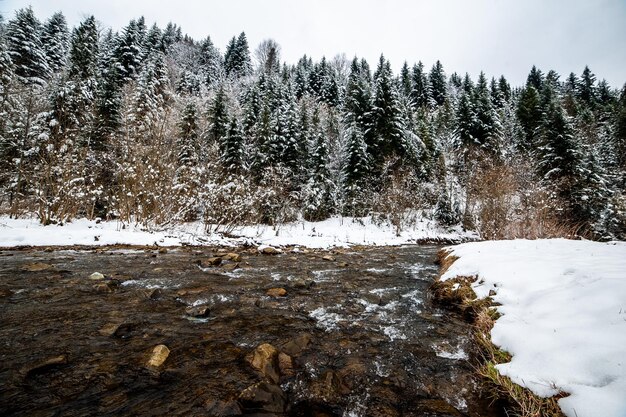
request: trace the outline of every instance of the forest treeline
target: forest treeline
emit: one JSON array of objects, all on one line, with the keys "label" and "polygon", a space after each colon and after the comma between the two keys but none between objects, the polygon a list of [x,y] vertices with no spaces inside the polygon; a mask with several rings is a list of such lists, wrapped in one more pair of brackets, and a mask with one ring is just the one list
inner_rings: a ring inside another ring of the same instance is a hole
[{"label": "forest treeline", "polygon": [[279,43],[268,39],[251,51],[245,33],[233,37],[222,53],[209,38],[195,41],[174,24],[147,27],[144,18],[133,20],[119,32],[102,27],[92,15],[71,30],[60,12],[41,23],[29,7],[0,22],[0,212],[14,216],[37,214],[43,223],[65,222],[77,217],[112,219],[159,225],[195,220],[226,230],[235,225],[261,223],[277,224],[298,219],[317,221],[334,215],[371,216],[401,229],[425,217],[479,232],[483,238],[539,237],[577,234],[602,240],[626,237],[626,86],[617,91],[586,68],[579,74],[562,75],[532,67],[524,86],[512,87],[504,76],[489,79],[483,72],[474,80],[468,75],[446,74],[443,65],[405,64],[397,75],[383,54],[376,63],[340,55],[315,61],[305,55],[295,65],[281,62]]}]

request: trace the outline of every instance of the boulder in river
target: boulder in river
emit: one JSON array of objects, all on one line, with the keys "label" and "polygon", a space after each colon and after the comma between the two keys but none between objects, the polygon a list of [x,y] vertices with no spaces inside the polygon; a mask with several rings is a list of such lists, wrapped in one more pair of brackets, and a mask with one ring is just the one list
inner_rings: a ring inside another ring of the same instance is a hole
[{"label": "boulder in river", "polygon": [[285,395],[279,386],[263,381],[250,386],[243,391],[242,391],[238,398],[246,411],[268,413],[282,413],[285,411],[286,401]]},{"label": "boulder in river", "polygon": [[200,261],[200,266],[204,268],[210,267],[213,266],[218,266],[222,263],[222,258],[220,257],[213,257]]},{"label": "boulder in river", "polygon": [[287,291],[283,288],[271,288],[265,293],[269,296],[277,298],[280,297],[284,297],[287,295]]},{"label": "boulder in river", "polygon": [[278,356],[279,352],[275,347],[270,344],[266,343],[260,345],[250,354],[246,358],[250,365],[264,376],[274,383],[278,383],[279,379]]},{"label": "boulder in river", "polygon": [[162,366],[167,359],[170,353],[170,351],[168,347],[162,344],[154,347],[150,358],[147,363],[147,367],[152,369],[156,369]]},{"label": "boulder in river", "polygon": [[222,260],[235,262],[236,263],[241,262],[241,255],[237,253],[234,253],[230,252],[232,253],[227,253],[223,255],[221,255]]},{"label": "boulder in river", "polygon": [[89,279],[94,280],[102,280],[106,277],[101,273],[99,272],[95,272],[90,275],[89,274]]},{"label": "boulder in river", "polygon": [[291,357],[285,353],[281,352],[278,355],[278,365],[281,376],[287,377],[291,377],[295,375],[293,367],[293,361]]},{"label": "boulder in river", "polygon": [[22,271],[33,272],[37,272],[50,270],[54,270],[54,268],[51,264],[41,263],[37,262],[39,263],[32,263],[24,265],[21,268]]},{"label": "boulder in river", "polygon": [[329,255],[326,255],[322,257],[323,260],[330,261],[335,261],[335,258],[333,256]]},{"label": "boulder in river", "polygon": [[54,368],[67,364],[67,357],[64,355],[58,355],[60,356],[51,357],[27,367],[23,369],[23,372],[26,377],[46,372]]},{"label": "boulder in river", "polygon": [[212,399],[208,399],[204,405],[206,409],[209,416],[220,417],[224,417],[239,416],[243,414],[240,405],[235,401],[220,401]]},{"label": "boulder in river", "polygon": [[191,306],[186,308],[185,312],[187,316],[198,318],[204,318],[209,316],[210,312],[210,310],[208,306]]},{"label": "boulder in river", "polygon": [[279,249],[271,246],[259,246],[258,251],[263,254],[270,255],[275,255],[283,252]]},{"label": "boulder in river", "polygon": [[312,340],[312,335],[305,333],[285,343],[282,347],[282,351],[291,356],[296,357],[300,355],[308,346]]},{"label": "boulder in river", "polygon": [[230,263],[222,265],[222,268],[227,271],[233,271],[239,268],[239,263]]}]

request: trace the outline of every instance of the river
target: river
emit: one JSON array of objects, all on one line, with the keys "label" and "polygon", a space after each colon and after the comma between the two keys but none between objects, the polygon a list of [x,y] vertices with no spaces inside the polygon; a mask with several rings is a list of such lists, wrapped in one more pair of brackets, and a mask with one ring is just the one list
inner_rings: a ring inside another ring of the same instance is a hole
[{"label": "river", "polygon": [[[212,257],[225,254],[216,248],[141,249],[125,248],[41,249],[3,250],[0,254],[0,415],[58,416],[75,415],[225,416],[229,415],[344,416],[494,416],[475,381],[469,359],[471,329],[467,323],[430,303],[427,290],[439,271],[434,263],[437,246],[363,248],[318,252],[301,251],[272,255],[261,255],[254,249],[228,249],[242,257],[211,267]],[[250,357],[261,344],[269,344],[281,353],[279,366],[274,362],[278,379],[270,382],[265,374],[251,366]],[[145,366],[156,345],[166,345],[170,354],[160,368]]]}]

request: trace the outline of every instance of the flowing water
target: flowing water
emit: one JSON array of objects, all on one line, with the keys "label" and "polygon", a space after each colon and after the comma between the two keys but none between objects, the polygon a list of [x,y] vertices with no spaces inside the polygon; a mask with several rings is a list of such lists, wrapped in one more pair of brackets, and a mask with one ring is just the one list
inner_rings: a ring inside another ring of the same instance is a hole
[{"label": "flowing water", "polygon": [[[436,245],[341,250],[333,252],[293,252],[272,256],[241,249],[239,268],[231,271],[232,261],[213,267],[206,262],[218,249],[180,248],[161,253],[151,249],[5,250],[0,254],[0,415],[85,415],[216,416],[239,415],[336,416],[496,416],[479,397],[468,359],[470,327],[462,320],[433,306],[426,293],[436,274]],[[281,365],[279,381],[257,385],[266,378],[249,364],[249,354],[266,342],[292,359],[287,369]],[[145,366],[155,346],[165,344],[171,353],[159,369]],[[266,295],[269,288],[285,288],[286,296],[274,297]],[[250,386],[256,387],[256,398],[240,394]],[[105,279],[91,279],[93,272],[103,273]]]}]

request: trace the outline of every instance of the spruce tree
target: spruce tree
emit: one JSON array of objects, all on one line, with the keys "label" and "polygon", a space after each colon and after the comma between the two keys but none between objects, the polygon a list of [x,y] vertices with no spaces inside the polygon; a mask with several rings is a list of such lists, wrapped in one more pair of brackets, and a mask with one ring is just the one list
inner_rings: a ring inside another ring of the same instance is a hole
[{"label": "spruce tree", "polygon": [[230,119],[228,114],[226,93],[223,85],[220,85],[213,100],[209,109],[208,118],[209,116],[209,141],[215,143],[221,143],[223,139],[228,133]]},{"label": "spruce tree", "polygon": [[532,86],[537,92],[542,91],[543,87],[544,77],[542,72],[533,65],[527,79],[526,83],[526,87]]},{"label": "spruce tree", "polygon": [[57,12],[50,17],[43,27],[41,39],[49,68],[54,74],[63,69],[66,63],[69,40],[69,33],[65,17],[61,12]]},{"label": "spruce tree", "polygon": [[120,78],[125,81],[129,81],[136,78],[141,69],[142,55],[142,37],[136,20],[132,20],[124,29],[119,39],[114,54],[116,62],[116,69],[118,70]]},{"label": "spruce tree", "polygon": [[8,52],[14,66],[14,72],[21,81],[26,84],[35,84],[42,85],[50,76],[51,72],[41,40],[41,25],[33,13],[32,8],[28,7],[17,11],[14,19],[8,22],[6,33]]},{"label": "spruce tree", "polygon": [[74,78],[84,80],[95,78],[97,71],[97,64],[99,52],[98,47],[98,33],[94,16],[90,16],[82,22],[74,30],[72,34],[70,50],[70,58],[69,75]]},{"label": "spruce tree", "polygon": [[178,160],[180,164],[190,166],[195,163],[196,152],[199,136],[199,120],[198,109],[196,105],[192,100],[186,104],[183,110],[180,121],[178,125],[179,130],[178,141]]},{"label": "spruce tree", "polygon": [[524,136],[520,146],[522,149],[529,150],[533,148],[536,142],[537,130],[542,122],[543,112],[541,106],[539,92],[531,85],[530,85],[523,89],[519,98],[516,113],[518,119],[522,128]]},{"label": "spruce tree", "polygon": [[200,43],[198,55],[198,62],[204,83],[208,86],[212,86],[221,79],[222,74],[222,59],[218,49],[213,44],[209,36]]},{"label": "spruce tree", "polygon": [[445,73],[442,64],[438,60],[430,71],[429,78],[429,82],[431,89],[431,96],[434,102],[438,106],[442,106],[447,98],[447,85]]},{"label": "spruce tree", "polygon": [[220,162],[225,170],[230,173],[236,173],[241,171],[243,158],[243,135],[238,121],[236,117],[232,117],[230,122],[227,135],[222,138],[222,142],[220,146]]},{"label": "spruce tree", "polygon": [[421,61],[413,67],[411,76],[412,82],[411,98],[416,108],[424,108],[428,106],[430,102],[430,89],[427,75],[424,72]]},{"label": "spruce tree", "polygon": [[596,78],[587,65],[582,74],[579,82],[577,86],[577,97],[582,104],[589,109],[594,109],[596,102],[596,91],[595,84]]}]

